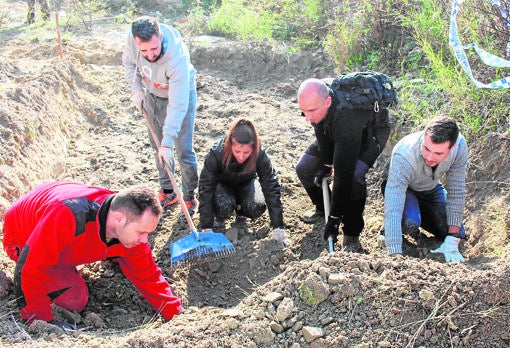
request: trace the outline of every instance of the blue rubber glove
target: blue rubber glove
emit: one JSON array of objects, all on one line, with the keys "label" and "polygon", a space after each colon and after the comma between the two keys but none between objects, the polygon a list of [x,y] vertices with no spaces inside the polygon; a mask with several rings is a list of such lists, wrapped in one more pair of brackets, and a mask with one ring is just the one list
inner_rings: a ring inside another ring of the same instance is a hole
[{"label": "blue rubber glove", "polygon": [[439,248],[429,251],[432,253],[443,253],[445,257],[446,262],[463,262],[465,261],[463,257],[458,250],[458,246],[461,240],[462,239],[451,236],[447,236],[444,241]]},{"label": "blue rubber glove", "polygon": [[54,320],[47,323],[57,326],[65,331],[77,331],[78,329],[76,325],[77,324],[66,323],[68,322],[56,321]]},{"label": "blue rubber glove", "polygon": [[339,233],[339,228],[341,221],[342,220],[338,217],[329,216],[326,225],[324,229],[324,240],[328,240],[329,237],[332,237],[333,243],[337,243],[337,237]]},{"label": "blue rubber glove", "polygon": [[369,169],[369,166],[364,162],[360,160],[358,160],[356,164],[355,170],[353,176],[354,180],[360,184],[362,185],[366,185],[366,175]]}]

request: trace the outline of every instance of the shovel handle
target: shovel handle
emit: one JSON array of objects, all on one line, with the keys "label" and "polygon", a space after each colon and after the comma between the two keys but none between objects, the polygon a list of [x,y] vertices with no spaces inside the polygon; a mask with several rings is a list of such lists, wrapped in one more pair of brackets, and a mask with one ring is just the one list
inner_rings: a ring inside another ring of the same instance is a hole
[{"label": "shovel handle", "polygon": [[[186,219],[188,225],[192,233],[194,233],[197,240],[199,239],[199,235],[195,227],[187,208],[180,189],[177,185],[173,175],[172,174],[169,166],[165,158],[164,162],[164,166],[167,173],[172,184],[174,191],[177,196],[183,213]],[[158,152],[159,152],[160,144],[152,126],[149,119],[148,115],[146,111],[142,105],[141,112],[145,119],[148,128],[150,133]]]},{"label": "shovel handle", "polygon": [[[330,211],[330,202],[329,191],[328,178],[324,177],[322,180],[323,199],[324,203],[325,222],[327,223]],[[330,235],[328,238],[328,242],[329,252],[332,253],[334,252],[333,241],[332,237]]]}]

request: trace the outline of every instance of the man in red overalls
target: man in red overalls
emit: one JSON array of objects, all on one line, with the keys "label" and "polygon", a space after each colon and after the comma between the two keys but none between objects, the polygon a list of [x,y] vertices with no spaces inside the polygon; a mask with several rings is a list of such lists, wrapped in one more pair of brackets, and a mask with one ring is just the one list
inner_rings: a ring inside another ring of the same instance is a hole
[{"label": "man in red overalls", "polygon": [[[16,262],[14,278],[15,292],[22,319],[30,323],[35,319],[53,322],[51,303],[70,310],[82,311],[88,302],[88,289],[76,266],[110,258],[116,260],[125,275],[152,306],[167,321],[183,310],[180,299],[173,295],[171,288],[153,258],[151,249],[147,243],[149,234],[156,229],[162,212],[157,196],[149,187],[135,186],[117,192],[68,181],[58,181],[44,184],[32,190],[9,208],[4,219],[4,248],[10,258]],[[68,323],[57,323],[62,327],[67,327]]]}]

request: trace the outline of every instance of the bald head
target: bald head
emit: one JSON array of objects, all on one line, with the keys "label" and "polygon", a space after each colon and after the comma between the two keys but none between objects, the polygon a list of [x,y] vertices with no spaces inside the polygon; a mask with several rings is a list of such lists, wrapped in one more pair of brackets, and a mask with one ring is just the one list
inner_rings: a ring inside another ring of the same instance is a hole
[{"label": "bald head", "polygon": [[316,94],[324,98],[329,95],[328,89],[326,85],[322,80],[315,78],[309,78],[302,82],[298,90],[298,100],[302,94]]},{"label": "bald head", "polygon": [[325,83],[322,80],[314,78],[309,78],[301,83],[297,94],[299,106],[305,116],[306,122],[318,123],[324,119],[332,102],[331,96],[329,94],[329,90]]}]

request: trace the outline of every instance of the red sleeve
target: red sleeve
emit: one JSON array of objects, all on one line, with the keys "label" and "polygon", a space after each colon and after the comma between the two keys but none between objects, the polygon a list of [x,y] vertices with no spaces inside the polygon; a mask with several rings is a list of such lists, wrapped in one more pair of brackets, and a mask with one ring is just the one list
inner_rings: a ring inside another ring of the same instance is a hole
[{"label": "red sleeve", "polygon": [[49,268],[57,264],[61,253],[66,247],[72,238],[72,234],[75,229],[75,221],[73,215],[66,207],[59,203],[53,203],[44,208],[46,212],[35,226],[33,231],[27,240],[25,247],[29,250],[25,261],[21,266],[21,286],[26,302],[26,306],[20,310],[20,314],[22,319],[30,321],[34,319],[49,321],[53,319],[47,287],[49,276]]},{"label": "red sleeve", "polygon": [[174,295],[169,284],[163,276],[161,270],[154,261],[149,245],[145,243],[131,249],[131,253],[124,257],[118,259],[121,269],[126,276],[134,285],[137,289],[146,299],[154,309],[161,313],[165,321],[171,320],[173,316],[179,313],[183,310],[180,299]]}]

